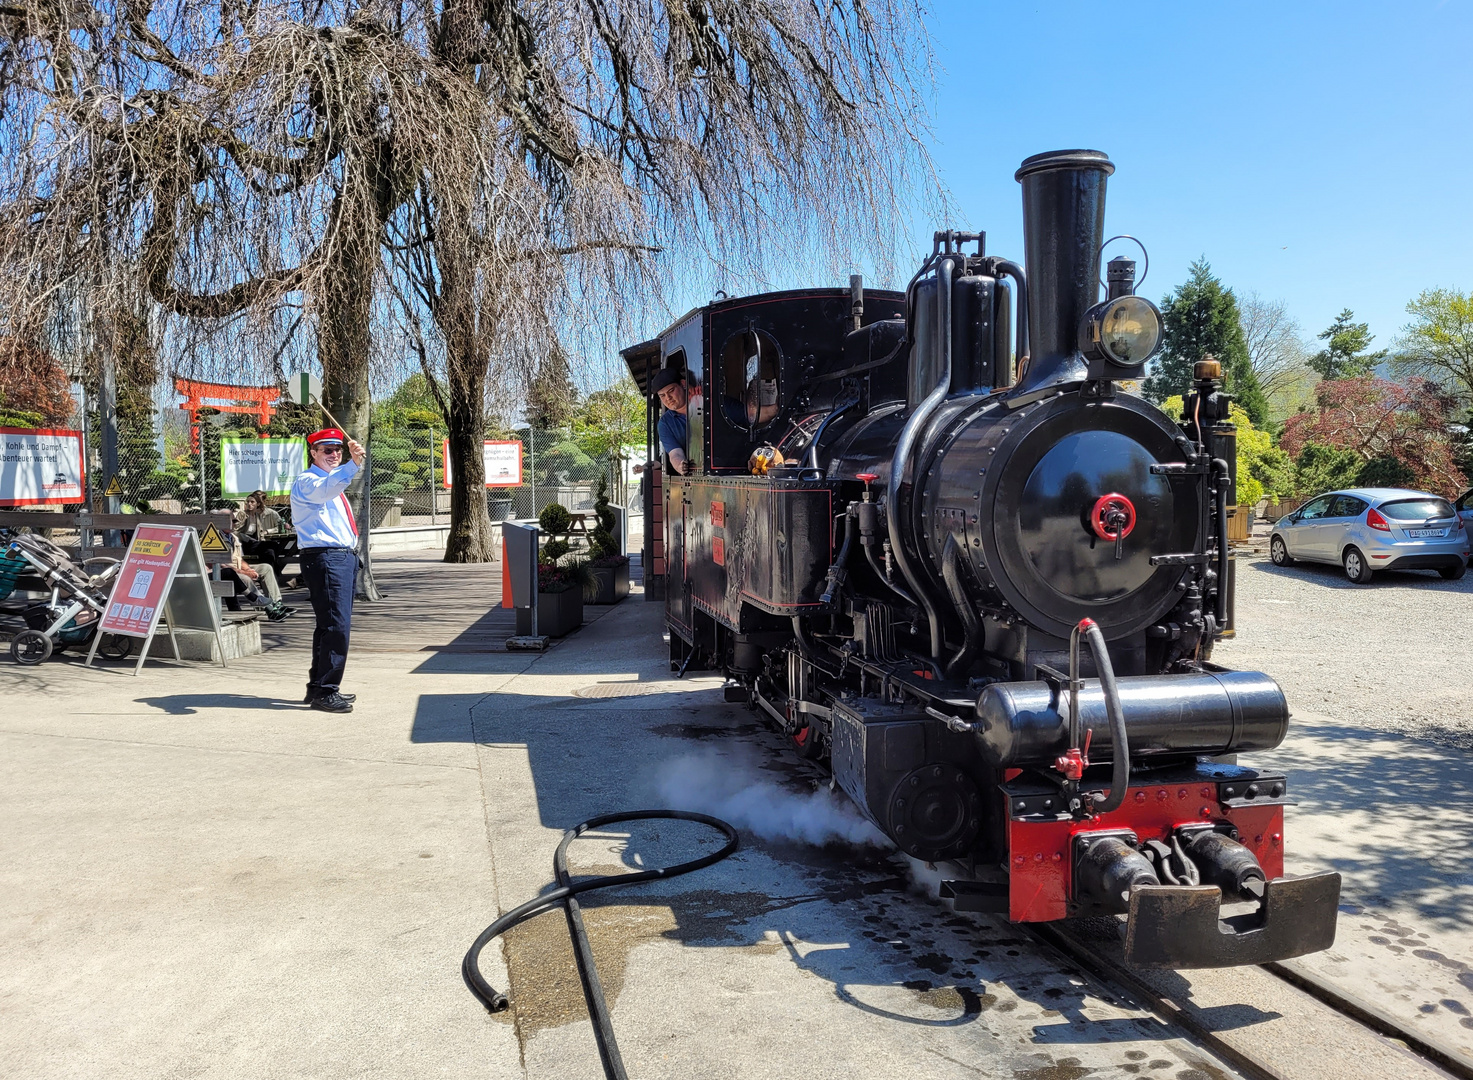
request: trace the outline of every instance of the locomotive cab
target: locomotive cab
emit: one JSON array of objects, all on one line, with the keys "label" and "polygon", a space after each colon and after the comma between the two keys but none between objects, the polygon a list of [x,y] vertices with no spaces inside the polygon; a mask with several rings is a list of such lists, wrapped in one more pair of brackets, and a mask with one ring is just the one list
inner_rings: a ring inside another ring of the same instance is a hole
[{"label": "locomotive cab", "polygon": [[[1115,166],[1096,150],[1032,156],[1021,165],[1026,266],[987,254],[984,233],[943,232],[905,291],[810,289],[722,300],[680,319],[643,355],[688,371],[689,475],[666,477],[662,510],[672,668],[697,664],[725,672],[729,696],[744,700],[790,738],[797,753],[828,763],[836,783],[907,856],[951,867],[945,890],[960,909],[1001,911],[1022,922],[1113,912],[1127,915],[1127,958],[1138,964],[1185,967],[1264,962],[1323,949],[1333,942],[1339,876],[1282,877],[1287,777],[1233,764],[1235,754],[1276,747],[1288,729],[1288,702],[1270,676],[1213,666],[1212,644],[1231,631],[1233,565],[1225,527],[1235,481],[1235,438],[1216,362],[1199,362],[1182,425],[1130,390],[1161,341],[1160,312],[1134,292],[1133,262],[1114,259],[1106,297],[1099,296],[1106,181]],[[1237,921],[1219,921],[1228,901],[1253,908]]]}]

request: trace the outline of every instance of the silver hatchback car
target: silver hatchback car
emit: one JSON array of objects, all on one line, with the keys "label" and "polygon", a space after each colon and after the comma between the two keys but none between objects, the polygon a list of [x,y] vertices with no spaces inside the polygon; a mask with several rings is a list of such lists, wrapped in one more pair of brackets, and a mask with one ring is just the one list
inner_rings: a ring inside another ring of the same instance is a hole
[{"label": "silver hatchback car", "polygon": [[1456,510],[1447,500],[1427,493],[1396,488],[1355,488],[1320,495],[1277,522],[1270,536],[1270,558],[1275,565],[1286,566],[1298,560],[1342,565],[1349,580],[1361,584],[1370,582],[1375,571],[1389,569],[1435,569],[1447,580],[1462,579],[1468,564],[1470,545]]}]

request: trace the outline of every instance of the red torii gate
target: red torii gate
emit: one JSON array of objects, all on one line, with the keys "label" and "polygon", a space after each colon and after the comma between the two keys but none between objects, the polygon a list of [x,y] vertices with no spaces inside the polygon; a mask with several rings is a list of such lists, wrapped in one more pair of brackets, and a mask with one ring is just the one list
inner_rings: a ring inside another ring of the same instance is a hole
[{"label": "red torii gate", "polygon": [[187,399],[178,406],[190,413],[191,431],[191,449],[197,452],[199,448],[199,439],[197,415],[199,409],[208,406],[218,411],[255,415],[263,428],[270,424],[275,404],[281,396],[280,387],[245,387],[205,382],[175,377],[173,387]]}]

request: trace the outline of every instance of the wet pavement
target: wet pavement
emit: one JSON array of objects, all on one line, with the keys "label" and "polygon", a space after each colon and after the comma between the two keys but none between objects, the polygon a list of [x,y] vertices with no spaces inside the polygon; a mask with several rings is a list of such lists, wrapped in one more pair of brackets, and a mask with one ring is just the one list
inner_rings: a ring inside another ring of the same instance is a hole
[{"label": "wet pavement", "polygon": [[[438,587],[432,641],[415,634],[414,584],[440,574],[426,558],[377,559],[381,586],[404,607],[350,664],[347,688],[360,694],[355,713],[333,717],[300,706],[303,651],[285,642],[225,669],[151,662],[136,680],[122,666],[89,671],[65,660],[0,671],[0,925],[7,961],[0,973],[0,1074],[21,1077],[485,1076],[572,1079],[601,1076],[561,914],[543,915],[482,955],[487,979],[511,991],[512,1009],[489,1015],[461,983],[460,958],[484,924],[546,887],[561,831],[586,817],[667,798],[671,777],[728,775],[765,797],[744,809],[743,848],[730,860],[686,878],[589,897],[587,920],[631,1077],[1154,1077],[1199,1080],[1233,1075],[1196,1046],[1000,921],[954,915],[924,894],[923,874],[868,843],[852,814],[742,709],[724,703],[712,678],[672,679],[659,636],[659,608],[632,596],[541,657],[503,653],[477,638],[496,568],[460,568],[458,627]],[[578,841],[573,870],[594,874],[687,858],[713,841],[694,826],[658,823]]]},{"label": "wet pavement", "polygon": [[[742,828],[743,848],[729,860],[685,878],[587,896],[585,918],[631,1077],[1013,1077],[1043,1080],[1130,1076],[1199,1080],[1237,1075],[1193,1042],[1001,919],[955,914],[932,898],[937,875],[885,851],[851,807],[707,676],[672,677],[660,636],[660,607],[635,595],[612,609],[588,608],[589,624],[542,656],[503,652],[497,639],[499,567],[446,567],[429,554],[375,559],[391,607],[370,609],[346,688],[360,694],[355,713],[336,717],[301,708],[302,626],[278,635],[264,654],[220,668],[152,662],[136,681],[121,667],[89,671],[67,662],[0,670],[0,940],[0,1075],[29,1077],[485,1076],[572,1079],[602,1076],[562,914],[541,915],[483,953],[486,978],[512,995],[510,1011],[489,1015],[460,982],[460,958],[483,925],[547,887],[562,830],[598,813],[669,804],[721,814]],[[1311,961],[1449,1037],[1466,1031],[1471,962],[1462,943],[1466,883],[1456,848],[1436,838],[1467,836],[1460,792],[1472,778],[1426,747],[1301,714],[1289,743],[1262,763],[1288,766],[1302,801],[1289,820],[1290,854],[1303,866],[1333,864],[1349,875],[1337,949]],[[1426,1071],[1385,1040],[1369,1038],[1275,981],[1230,972],[1164,977],[1172,994],[1293,1077],[1415,1075]],[[716,841],[696,825],[658,821],[600,832],[573,845],[574,874],[621,873],[687,859]]]}]

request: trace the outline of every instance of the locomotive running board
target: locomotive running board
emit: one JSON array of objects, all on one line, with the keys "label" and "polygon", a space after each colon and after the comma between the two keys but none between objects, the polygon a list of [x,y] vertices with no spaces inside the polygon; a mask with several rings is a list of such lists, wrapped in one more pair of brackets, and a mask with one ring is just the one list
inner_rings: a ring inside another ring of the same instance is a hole
[{"label": "locomotive running board", "polygon": [[1138,886],[1131,891],[1124,954],[1125,963],[1138,968],[1213,968],[1267,963],[1321,951],[1334,944],[1341,877],[1337,872],[1327,872],[1303,877],[1279,878],[1266,883],[1259,911],[1243,916],[1220,919],[1221,892],[1217,886]]}]

